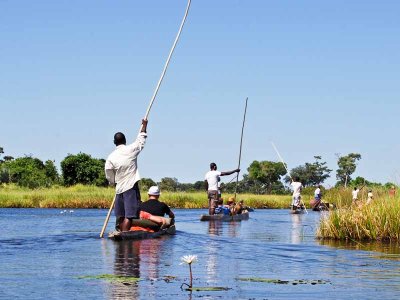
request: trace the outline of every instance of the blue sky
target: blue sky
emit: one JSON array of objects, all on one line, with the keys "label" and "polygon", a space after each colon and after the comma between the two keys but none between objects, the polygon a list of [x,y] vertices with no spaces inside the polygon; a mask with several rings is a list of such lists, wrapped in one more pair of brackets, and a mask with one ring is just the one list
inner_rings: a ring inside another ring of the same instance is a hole
[{"label": "blue sky", "polygon": [[[331,169],[336,170],[336,153],[345,154],[356,151],[362,155],[356,174],[373,181],[400,181],[398,129],[400,105],[399,63],[400,59],[400,1],[223,1],[193,0],[187,22],[165,78],[149,117],[149,137],[146,147],[139,160],[140,175],[158,180],[164,177],[176,177],[181,183],[202,180],[210,162],[214,160],[222,171],[237,167],[244,99],[249,96],[249,102],[242,157],[243,173],[253,160],[278,160],[270,141],[275,143],[290,168],[313,160],[313,155],[321,155]],[[1,117],[0,144],[8,155],[16,157],[30,154],[43,160],[52,159],[58,164],[69,153],[86,152],[97,158],[105,158],[113,150],[112,137],[116,131],[124,131],[129,141],[135,138],[182,18],[186,4],[186,0],[110,1],[13,1],[1,0],[0,5],[0,97]],[[328,185],[335,182],[334,171]]]}]

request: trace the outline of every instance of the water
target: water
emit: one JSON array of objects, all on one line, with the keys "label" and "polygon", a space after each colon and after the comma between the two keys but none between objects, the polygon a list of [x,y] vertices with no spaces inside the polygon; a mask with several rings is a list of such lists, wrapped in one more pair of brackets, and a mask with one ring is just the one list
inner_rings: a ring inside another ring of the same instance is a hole
[{"label": "water", "polygon": [[[320,213],[311,212],[307,215],[290,215],[287,210],[258,210],[251,214],[250,220],[234,223],[221,223],[199,222],[199,216],[206,210],[175,210],[178,231],[176,236],[140,241],[116,242],[98,237],[106,214],[106,210],[83,210],[65,211],[58,209],[0,209],[0,299],[171,299],[310,299],[314,298],[337,299],[398,299],[400,294],[400,250],[398,245],[320,242],[314,236]],[[203,291],[190,293],[180,289],[181,283],[188,283],[189,274],[187,265],[180,265],[180,257],[190,254],[198,255],[198,262],[193,265],[194,287],[216,286],[229,288],[229,291]],[[79,278],[83,276],[96,276],[109,274],[141,277],[139,282],[118,282],[101,279]],[[249,278],[259,278],[289,281],[288,284],[242,281]],[[305,284],[294,284],[298,280],[305,280]],[[313,286],[316,280],[322,281]]]}]

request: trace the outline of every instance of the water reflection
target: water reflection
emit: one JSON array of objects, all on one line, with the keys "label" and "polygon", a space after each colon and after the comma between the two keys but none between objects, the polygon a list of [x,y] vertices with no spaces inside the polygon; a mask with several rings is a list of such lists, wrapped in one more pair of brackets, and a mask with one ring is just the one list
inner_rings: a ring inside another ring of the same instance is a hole
[{"label": "water reflection", "polygon": [[334,248],[343,249],[350,249],[354,250],[374,252],[378,252],[383,253],[379,255],[373,254],[374,257],[399,260],[400,262],[400,247],[398,243],[369,242],[363,242],[365,241],[360,242],[348,241],[326,240],[321,240],[318,242],[322,245]]},{"label": "water reflection", "polygon": [[291,230],[291,243],[294,244],[300,244],[303,240],[304,235],[303,232],[302,215],[298,214],[291,214],[292,225]]},{"label": "water reflection", "polygon": [[210,235],[214,235],[219,236],[222,234],[222,222],[220,221],[209,221],[208,224],[208,232]]},{"label": "water reflection", "polygon": [[[121,241],[115,243],[115,251],[114,270],[114,274],[118,276],[128,276],[138,278],[140,278],[140,261],[141,241]],[[111,299],[135,299],[139,298],[139,291],[137,282],[128,283],[112,282]]]}]

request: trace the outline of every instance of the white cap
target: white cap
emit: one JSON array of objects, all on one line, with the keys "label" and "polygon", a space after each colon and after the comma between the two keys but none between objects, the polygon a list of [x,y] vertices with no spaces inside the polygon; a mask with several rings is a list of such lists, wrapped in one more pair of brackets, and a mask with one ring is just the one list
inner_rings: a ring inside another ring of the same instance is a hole
[{"label": "white cap", "polygon": [[148,195],[160,195],[160,191],[158,187],[159,186],[152,186],[149,188]]}]

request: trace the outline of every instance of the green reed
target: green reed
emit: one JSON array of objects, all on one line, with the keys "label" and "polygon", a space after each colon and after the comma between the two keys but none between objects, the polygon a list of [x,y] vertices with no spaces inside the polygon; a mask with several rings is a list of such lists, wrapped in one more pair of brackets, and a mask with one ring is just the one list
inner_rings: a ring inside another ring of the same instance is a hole
[{"label": "green reed", "polygon": [[357,205],[352,205],[342,206],[326,215],[322,217],[317,233],[317,237],[327,239],[358,241],[363,240],[394,241],[400,241],[400,197],[391,198],[382,190],[375,193],[375,199],[368,205],[362,197]]},{"label": "green reed", "polygon": [[[91,186],[79,185],[68,187],[55,186],[50,188],[37,189],[33,190],[18,187],[14,185],[0,185],[0,207],[9,208],[13,207],[16,208],[109,208],[111,204],[114,194],[114,189]],[[208,208],[208,203],[206,192],[162,192],[160,200],[166,203],[173,208]],[[239,194],[237,200],[244,200],[245,205],[255,208],[288,208],[291,201],[291,196]],[[146,200],[147,195],[145,190],[141,192],[142,200]],[[224,194],[222,199],[227,200],[233,194]]]}]

